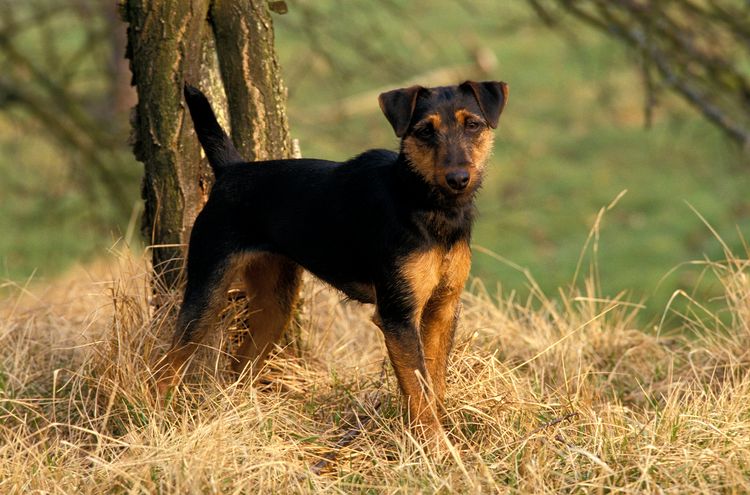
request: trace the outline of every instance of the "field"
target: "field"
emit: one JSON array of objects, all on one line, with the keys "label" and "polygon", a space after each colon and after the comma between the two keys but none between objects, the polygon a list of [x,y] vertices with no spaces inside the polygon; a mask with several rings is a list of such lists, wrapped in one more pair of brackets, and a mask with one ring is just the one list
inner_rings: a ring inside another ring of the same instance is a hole
[{"label": "field", "polygon": [[[638,308],[620,301],[600,299],[591,279],[584,290],[556,303],[538,291],[528,305],[492,297],[477,280],[464,295],[464,313],[449,370],[448,435],[453,447],[445,458],[431,458],[407,432],[395,378],[385,363],[382,339],[360,306],[339,304],[339,297],[309,279],[305,284],[297,345],[281,349],[268,365],[262,382],[254,386],[227,379],[221,341],[213,343],[194,364],[186,384],[167,403],[154,403],[149,365],[162,351],[172,319],[149,308],[144,261],[124,253],[41,287],[16,287],[0,309],[0,489],[4,493],[450,493],[551,493],[586,492],[733,493],[750,491],[750,378],[747,373],[750,338],[750,281],[747,261],[734,258],[705,266],[722,281],[724,318],[706,312],[696,300],[680,318],[682,332],[645,332],[635,324]],[[336,446],[348,434],[348,446]]]},{"label": "field", "polygon": [[[508,80],[512,96],[497,133],[495,152],[479,202],[480,216],[475,230],[473,276],[463,296],[463,315],[449,369],[447,438],[452,446],[443,458],[431,455],[411,436],[380,332],[370,323],[370,309],[347,302],[312,278],[306,279],[293,339],[277,349],[259,382],[234,381],[227,371],[227,343],[242,307],[230,305],[214,337],[193,363],[184,386],[165,402],[155,401],[151,366],[164,351],[172,330],[177,299],[154,308],[147,261],[138,237],[140,166],[124,143],[113,151],[127,164],[118,172],[133,211],[117,211],[103,192],[87,187],[85,162],[54,147],[21,109],[11,106],[0,115],[0,363],[0,493],[718,493],[750,493],[750,265],[747,155],[664,89],[648,129],[644,124],[644,97],[637,59],[609,40],[584,29],[551,30],[540,24],[523,2],[301,1],[275,20],[280,61],[288,87],[290,124],[305,156],[342,159],[372,147],[396,148],[397,142],[376,104],[377,91],[413,83],[442,84],[473,76]],[[74,51],[79,33],[73,25],[64,40]],[[96,74],[79,91],[96,91]],[[477,75],[477,59],[490,70]]]},{"label": "field", "polygon": [[[394,24],[395,18],[378,6],[357,1],[358,16],[349,11],[351,23],[325,23],[323,19],[303,17],[293,11],[279,19],[278,34],[282,63],[290,90],[289,110],[293,132],[300,138],[303,154],[339,159],[373,146],[396,148],[396,139],[374,103],[373,87],[382,89],[411,83],[446,84],[456,75],[445,75],[435,67],[462,67],[473,63],[478,49],[487,47],[497,60],[489,75],[509,82],[511,95],[497,133],[494,155],[479,202],[479,218],[473,242],[508,261],[476,251],[472,272],[493,288],[498,283],[506,294],[529,294],[524,268],[532,272],[547,293],[572,285],[583,244],[601,209],[626,192],[604,219],[600,232],[600,290],[611,296],[628,290],[628,297],[648,306],[642,317],[655,318],[675,290],[700,290],[708,298],[718,286],[700,282],[702,271],[684,263],[723,255],[701,215],[734,249],[743,250],[736,228],[746,233],[750,227],[750,177],[745,156],[708,124],[663,89],[649,129],[645,127],[644,91],[637,58],[601,35],[580,27],[551,31],[538,23],[523,3],[501,2],[456,2],[431,9],[418,2],[412,7],[403,6],[399,19],[409,26],[405,33],[376,39],[367,57],[355,56],[360,46],[350,39],[353,32],[368,32]],[[327,58],[318,54],[319,46],[329,49]],[[372,95],[369,107],[363,95]]]},{"label": "field", "polygon": [[[745,156],[695,113],[662,89],[649,130],[644,127],[644,97],[637,59],[597,33],[571,25],[556,31],[541,25],[524,3],[464,2],[433,4],[426,2],[301,2],[286,15],[275,17],[281,66],[288,86],[291,127],[305,155],[341,160],[372,147],[397,148],[397,142],[376,104],[377,91],[411,83],[444,84],[465,77],[493,77],[509,81],[511,98],[498,130],[494,157],[480,199],[473,270],[494,291],[498,283],[505,295],[529,296],[525,269],[531,271],[547,294],[574,284],[574,274],[587,235],[600,210],[626,191],[600,229],[600,290],[611,296],[627,290],[628,298],[648,306],[640,318],[653,320],[676,290],[699,290],[705,298],[718,294],[716,283],[703,281],[701,268],[687,263],[723,255],[712,234],[691,206],[737,251],[744,249],[737,228],[746,233],[750,227],[749,178]],[[43,140],[44,129],[24,122],[19,109],[12,107],[0,117],[0,196],[4,201],[0,214],[0,276],[15,280],[49,280],[72,266],[104,255],[121,238],[138,247],[139,186],[142,170],[123,141],[121,179],[133,210],[118,214],[103,194],[95,195],[85,181],[86,165]],[[60,42],[74,50],[80,34],[73,30]],[[82,91],[97,91],[96,78],[81,80]],[[477,74],[476,59],[483,59],[489,73]],[[375,33],[365,39],[359,33]]]}]

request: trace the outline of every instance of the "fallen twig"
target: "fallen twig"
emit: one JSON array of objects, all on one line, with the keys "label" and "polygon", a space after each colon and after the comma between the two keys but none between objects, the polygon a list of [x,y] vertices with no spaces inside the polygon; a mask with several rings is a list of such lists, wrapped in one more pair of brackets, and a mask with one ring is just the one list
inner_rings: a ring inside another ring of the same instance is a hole
[{"label": "fallen twig", "polygon": [[525,440],[542,431],[552,426],[554,426],[560,423],[574,418],[580,414],[577,412],[572,412],[562,416],[558,417],[551,420],[541,425],[523,437],[523,439],[518,441]]}]

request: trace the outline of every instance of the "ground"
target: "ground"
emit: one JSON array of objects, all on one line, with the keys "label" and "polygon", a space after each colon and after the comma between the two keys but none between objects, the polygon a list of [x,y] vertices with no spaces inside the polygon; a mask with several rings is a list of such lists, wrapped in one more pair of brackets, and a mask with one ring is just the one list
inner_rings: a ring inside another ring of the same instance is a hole
[{"label": "ground", "polygon": [[[307,278],[298,320],[298,340],[272,357],[261,383],[233,382],[225,371],[224,345],[217,340],[201,354],[182,388],[167,403],[154,401],[150,364],[164,350],[172,323],[168,307],[151,308],[144,259],[125,251],[97,264],[74,270],[51,284],[8,288],[13,294],[0,308],[0,491],[6,493],[99,493],[103,492],[156,493],[280,492],[431,493],[472,492],[551,493],[587,491],[688,493],[750,490],[750,381],[747,350],[750,343],[750,283],[747,260],[733,258],[706,266],[722,281],[724,315],[705,314],[698,300],[682,316],[678,334],[637,327],[638,305],[598,297],[590,277],[583,292],[569,293],[556,302],[538,291],[529,303],[495,298],[476,279],[463,295],[464,312],[449,369],[448,435],[453,447],[444,459],[425,453],[406,428],[399,393],[378,331],[369,321],[370,312]],[[344,447],[335,446],[347,434],[354,439]],[[228,316],[216,335],[231,327]],[[335,459],[315,467],[326,455]]]}]

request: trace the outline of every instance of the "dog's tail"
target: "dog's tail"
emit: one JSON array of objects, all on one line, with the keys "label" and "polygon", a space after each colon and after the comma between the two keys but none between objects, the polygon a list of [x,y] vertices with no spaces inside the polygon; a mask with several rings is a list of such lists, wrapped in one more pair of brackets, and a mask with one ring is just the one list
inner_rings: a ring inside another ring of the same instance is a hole
[{"label": "dog's tail", "polygon": [[229,165],[245,161],[239,153],[230,139],[218,122],[210,104],[204,94],[196,88],[185,83],[184,88],[184,96],[191,114],[196,133],[217,179]]}]

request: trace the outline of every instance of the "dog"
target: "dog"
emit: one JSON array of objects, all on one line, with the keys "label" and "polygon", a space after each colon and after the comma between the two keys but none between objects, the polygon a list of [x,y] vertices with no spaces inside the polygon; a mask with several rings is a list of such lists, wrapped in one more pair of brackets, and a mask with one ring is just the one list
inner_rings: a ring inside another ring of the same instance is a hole
[{"label": "dog", "polygon": [[460,311],[460,296],[469,273],[471,260],[470,240],[475,211],[475,196],[481,184],[498,120],[508,100],[508,86],[503,82],[465,82],[457,86],[426,88],[417,85],[380,94],[379,105],[401,143],[399,152],[373,148],[344,163],[310,158],[246,162],[218,123],[206,96],[186,83],[183,91],[198,138],[216,177],[209,199],[193,225],[188,249],[187,283],[171,348],[161,361],[156,387],[162,395],[178,383],[183,366],[215,322],[216,315],[226,303],[227,286],[240,269],[245,282],[251,313],[249,324],[252,332],[236,353],[233,370],[256,375],[268,353],[291,320],[303,268],[357,302],[376,305],[373,320],[382,332],[391,362],[407,404],[411,424],[430,436],[441,430],[441,414],[446,386],[446,368]]}]

